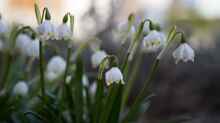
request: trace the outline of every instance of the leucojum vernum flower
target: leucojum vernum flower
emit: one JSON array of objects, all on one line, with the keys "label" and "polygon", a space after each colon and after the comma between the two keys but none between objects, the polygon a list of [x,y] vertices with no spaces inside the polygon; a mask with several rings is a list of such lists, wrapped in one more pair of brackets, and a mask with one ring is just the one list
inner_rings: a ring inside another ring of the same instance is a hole
[{"label": "leucojum vernum flower", "polygon": [[[118,49],[109,48],[104,45],[106,39],[99,38],[99,34],[84,39],[89,41],[75,43],[77,39],[74,34],[74,17],[70,12],[66,13],[60,21],[61,25],[54,24],[49,10],[46,6],[41,12],[37,3],[35,3],[35,15],[38,25],[36,29],[31,26],[23,24],[6,24],[7,20],[3,20],[0,15],[0,45],[1,59],[3,59],[0,63],[1,68],[0,99],[0,122],[4,123],[9,122],[27,122],[34,123],[39,122],[78,123],[123,123],[136,122],[139,118],[147,109],[150,105],[152,91],[150,87],[157,72],[161,60],[168,55],[173,56],[175,64],[181,61],[186,62],[190,61],[194,62],[196,53],[187,41],[183,32],[177,32],[176,25],[167,33],[159,24],[147,18],[141,20],[136,18],[134,14],[129,15],[128,19],[118,23],[116,29],[112,29],[113,36],[108,36],[110,43],[116,43]],[[139,67],[145,67],[139,65],[144,57],[150,53],[156,56],[151,66],[146,68],[146,79],[143,75],[143,81],[137,92],[137,95],[127,106],[132,88],[135,83],[135,79],[140,72]],[[178,44],[177,48],[170,53],[169,51],[173,49]],[[180,36],[180,40],[176,37]],[[93,43],[99,41],[99,43]]]}]

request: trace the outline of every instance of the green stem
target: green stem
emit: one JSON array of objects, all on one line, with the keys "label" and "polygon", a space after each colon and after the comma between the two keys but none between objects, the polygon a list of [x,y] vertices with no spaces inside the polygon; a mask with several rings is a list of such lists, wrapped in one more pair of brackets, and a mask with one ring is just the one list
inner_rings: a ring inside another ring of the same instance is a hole
[{"label": "green stem", "polygon": [[63,79],[64,83],[65,84],[66,84],[66,80],[69,69],[68,70],[70,63],[71,49],[73,48],[69,47],[68,46],[67,53],[67,58],[66,63],[66,67],[64,75],[64,81]]},{"label": "green stem", "polygon": [[122,105],[121,109],[123,110],[127,102],[129,95],[130,92],[134,83],[134,81],[136,77],[140,63],[141,63],[143,54],[141,53],[140,55],[139,53],[135,61],[134,66],[132,69],[132,72],[128,80],[127,85],[125,88],[123,96]]},{"label": "green stem", "polygon": [[39,69],[40,67],[40,80],[41,88],[41,92],[43,99],[45,96],[45,83],[44,70],[43,55],[43,48],[42,41],[40,41],[40,50],[39,48],[40,54],[40,64]]},{"label": "green stem", "polygon": [[0,90],[4,87],[5,83],[7,83],[10,71],[12,63],[12,57],[10,53],[7,53],[5,62],[5,66],[4,73],[2,77],[2,82],[0,86]]}]

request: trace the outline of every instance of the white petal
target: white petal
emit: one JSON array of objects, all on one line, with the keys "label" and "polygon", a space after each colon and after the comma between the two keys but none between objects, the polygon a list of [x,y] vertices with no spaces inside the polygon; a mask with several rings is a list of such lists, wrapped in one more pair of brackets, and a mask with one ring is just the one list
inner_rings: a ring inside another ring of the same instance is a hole
[{"label": "white petal", "polygon": [[123,85],[123,76],[119,68],[115,67],[112,68],[105,73],[105,80],[108,86],[115,82],[116,83],[117,83],[121,82]]},{"label": "white petal", "polygon": [[16,40],[16,46],[22,53],[23,54],[27,55],[27,47],[28,49],[31,42],[31,38],[26,34],[19,34]]},{"label": "white petal", "polygon": [[72,33],[70,27],[69,28],[67,24],[62,24],[58,27],[57,32],[58,30],[58,35],[59,39],[71,39]]},{"label": "white petal", "polygon": [[58,77],[62,74],[63,74],[66,68],[66,62],[65,61],[62,57],[58,56],[54,56],[54,58],[53,56],[49,62],[48,61],[47,69],[47,73],[51,73],[50,74],[52,73]]},{"label": "white petal", "polygon": [[45,39],[43,40],[56,39],[57,37],[57,32],[55,27],[49,20],[45,20],[40,26],[39,24],[38,31],[41,36],[41,38]]},{"label": "white petal", "polygon": [[194,62],[194,59],[195,55],[194,50],[186,43],[184,43],[180,45],[173,53],[173,57],[176,61],[177,64],[179,61],[187,62],[190,61]]},{"label": "white petal", "polygon": [[104,51],[98,51],[94,53],[91,58],[92,66],[95,68],[99,66],[102,61],[103,59],[104,61],[104,59],[107,55],[108,54]]},{"label": "white petal", "polygon": [[28,56],[33,57],[39,58],[37,57],[39,57],[39,53],[40,41],[37,39],[36,39],[32,41],[31,42],[27,48],[27,52]]}]

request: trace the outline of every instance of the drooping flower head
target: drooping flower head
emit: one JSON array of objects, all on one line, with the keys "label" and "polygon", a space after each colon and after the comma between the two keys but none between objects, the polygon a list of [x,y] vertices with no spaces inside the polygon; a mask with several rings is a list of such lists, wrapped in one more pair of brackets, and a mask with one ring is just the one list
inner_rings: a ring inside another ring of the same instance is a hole
[{"label": "drooping flower head", "polygon": [[14,87],[13,89],[13,93],[16,95],[22,96],[26,96],[28,93],[29,88],[25,81],[19,81]]},{"label": "drooping flower head", "polygon": [[64,59],[62,57],[58,56],[54,56],[54,58],[53,56],[49,62],[48,62],[47,66],[46,75],[47,79],[51,81],[58,78],[59,77],[63,74],[66,68],[66,63]]},{"label": "drooping flower head", "polygon": [[42,25],[41,23],[37,29],[39,33],[41,38],[44,40],[55,39],[57,39],[57,32],[55,26],[52,24],[50,20],[46,20],[42,22]]},{"label": "drooping flower head", "polygon": [[164,33],[154,30],[152,31],[150,31],[148,35],[144,37],[143,41],[142,42],[142,49],[147,52],[155,52],[162,48],[164,45],[165,47],[166,42],[166,38],[164,34]]},{"label": "drooping flower head", "polygon": [[114,83],[119,83],[117,84],[121,83],[119,84],[124,84],[123,76],[120,69],[117,67],[113,67],[105,73],[105,79],[106,83],[108,86]]},{"label": "drooping flower head", "polygon": [[186,43],[181,43],[179,47],[173,52],[173,55],[172,53],[174,60],[175,58],[176,64],[180,61],[186,62],[190,61],[194,62],[194,59],[195,55],[194,51],[191,47],[191,46]]},{"label": "drooping flower head", "polygon": [[34,39],[30,42],[28,47],[27,48],[27,55],[31,57],[39,58],[39,51],[40,43],[39,39],[36,38]]},{"label": "drooping flower head", "polygon": [[16,47],[20,50],[22,54],[27,55],[28,50],[27,49],[29,46],[31,42],[31,40],[30,36],[26,35],[28,34],[21,33],[17,36],[16,43]]},{"label": "drooping flower head", "polygon": [[65,23],[64,23],[60,25],[59,25],[57,29],[58,34],[58,38],[61,40],[67,40],[72,38],[72,32],[69,26]]},{"label": "drooping flower head", "polygon": [[96,51],[92,56],[91,58],[92,66],[95,68],[99,66],[103,59],[107,57],[107,53],[104,51]]}]

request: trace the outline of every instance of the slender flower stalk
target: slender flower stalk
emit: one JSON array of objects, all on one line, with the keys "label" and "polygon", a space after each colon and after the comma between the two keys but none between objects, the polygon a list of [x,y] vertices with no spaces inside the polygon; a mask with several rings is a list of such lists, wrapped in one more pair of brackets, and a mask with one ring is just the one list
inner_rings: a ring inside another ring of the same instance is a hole
[{"label": "slender flower stalk", "polygon": [[44,69],[43,54],[43,46],[42,41],[40,41],[40,45],[39,50],[40,54],[39,52],[40,56],[40,60],[39,58],[40,62],[39,66],[40,65],[39,67],[40,69],[40,79],[41,93],[44,99],[45,95],[45,84]]},{"label": "slender flower stalk", "polygon": [[65,85],[67,83],[66,80],[67,82],[67,77],[69,70],[70,62],[71,52],[72,48],[70,47],[68,47],[67,54],[66,67],[65,66],[64,80],[63,79]]}]

